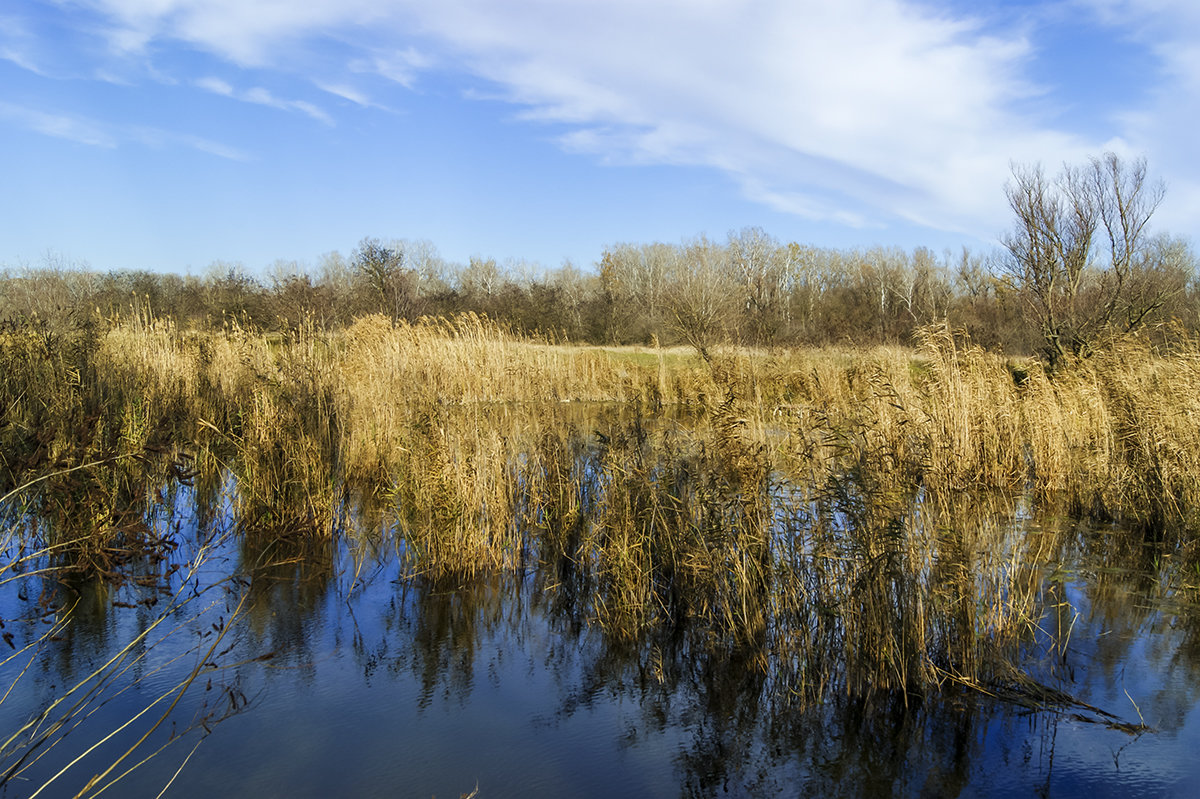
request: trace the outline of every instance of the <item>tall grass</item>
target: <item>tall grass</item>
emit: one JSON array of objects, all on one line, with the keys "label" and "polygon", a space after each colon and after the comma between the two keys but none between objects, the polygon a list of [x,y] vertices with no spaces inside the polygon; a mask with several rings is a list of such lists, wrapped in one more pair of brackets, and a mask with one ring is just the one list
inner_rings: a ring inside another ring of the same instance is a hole
[{"label": "tall grass", "polygon": [[[1200,346],[1186,341],[1167,353],[1133,340],[1048,375],[1036,362],[1008,362],[944,328],[926,329],[915,348],[711,352],[704,360],[656,351],[631,354],[520,338],[483,318],[467,316],[408,324],[367,316],[340,333],[301,324],[283,338],[269,338],[236,326],[190,332],[148,317],[97,325],[67,341],[25,329],[4,330],[0,354],[7,366],[0,392],[10,411],[4,479],[15,485],[47,467],[105,457],[133,467],[161,449],[186,460],[201,485],[233,484],[235,521],[249,548],[262,553],[278,542],[327,542],[344,533],[351,498],[380,505],[411,575],[460,581],[485,572],[535,573],[541,587],[618,640],[637,640],[651,630],[687,628],[708,646],[766,672],[795,696],[815,698],[835,689],[862,696],[878,692],[922,693],[948,681],[978,685],[1017,660],[1038,625],[1040,571],[1051,537],[1028,534],[1012,520],[1018,500],[1067,509],[1075,517],[1124,523],[1129,535],[1194,550],[1200,494]],[[155,490],[133,470],[110,477],[100,508],[132,507]]]}]

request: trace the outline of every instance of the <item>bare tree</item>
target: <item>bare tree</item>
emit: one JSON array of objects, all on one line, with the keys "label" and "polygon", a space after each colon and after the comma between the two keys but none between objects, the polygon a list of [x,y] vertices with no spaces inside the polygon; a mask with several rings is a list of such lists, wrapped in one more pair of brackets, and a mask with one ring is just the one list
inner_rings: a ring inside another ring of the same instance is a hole
[{"label": "bare tree", "polygon": [[418,282],[418,294],[422,297],[436,296],[449,290],[452,278],[451,267],[442,257],[433,242],[424,239],[401,241],[408,267],[414,272]]},{"label": "bare tree", "polygon": [[1143,158],[1128,164],[1111,152],[1080,166],[1066,166],[1054,181],[1047,180],[1040,166],[1013,166],[1014,180],[1006,186],[1007,199],[1016,217],[1014,229],[1002,238],[1008,256],[1003,263],[1003,278],[1021,295],[1044,340],[1046,356],[1052,365],[1069,356],[1088,355],[1098,338],[1109,333],[1122,334],[1137,330],[1166,302],[1172,290],[1166,282],[1151,280],[1157,269],[1147,230],[1149,221],[1164,195],[1162,184],[1149,182]]},{"label": "bare tree", "polygon": [[377,309],[389,315],[394,320],[416,317],[418,302],[416,273],[405,265],[405,253],[402,245],[384,245],[378,239],[364,238],[355,249],[352,258],[352,265],[356,277],[365,283],[366,289]]},{"label": "bare tree", "polygon": [[600,290],[598,295],[602,308],[604,339],[613,342],[649,341],[653,336],[663,336],[667,328],[674,329],[674,325],[663,320],[674,319],[667,301],[670,285],[679,270],[680,252],[678,247],[660,243],[643,245],[619,244],[606,248],[600,263]]},{"label": "bare tree", "polygon": [[729,234],[728,255],[744,299],[743,315],[752,341],[759,344],[770,343],[778,336],[784,322],[784,294],[787,286],[788,254],[776,241],[760,228],[755,227]]},{"label": "bare tree", "polygon": [[711,361],[710,346],[717,341],[731,337],[731,321],[738,315],[738,288],[726,267],[727,258],[723,248],[702,236],[687,243],[677,264],[677,269],[665,292],[665,300],[674,321],[674,326],[681,337],[694,347],[706,361]]},{"label": "bare tree", "polygon": [[469,260],[468,266],[459,271],[458,282],[459,290],[469,297],[477,302],[490,298],[498,294],[503,282],[503,275],[494,258],[484,258],[473,256]]}]

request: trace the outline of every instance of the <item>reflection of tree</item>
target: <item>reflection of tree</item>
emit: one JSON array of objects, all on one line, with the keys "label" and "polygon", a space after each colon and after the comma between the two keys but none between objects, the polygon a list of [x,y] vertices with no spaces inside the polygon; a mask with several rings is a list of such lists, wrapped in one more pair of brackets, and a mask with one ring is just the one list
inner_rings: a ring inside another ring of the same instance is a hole
[{"label": "reflection of tree", "polygon": [[249,580],[246,632],[255,639],[250,651],[270,653],[281,662],[311,667],[315,652],[323,643],[314,638],[313,631],[322,628],[322,618],[327,609],[326,599],[334,579],[332,540],[285,540],[249,533],[240,539],[240,570]]},{"label": "reflection of tree", "polygon": [[[534,425],[526,439],[515,422],[503,450],[510,464],[521,572],[489,577],[416,575],[396,554],[405,544],[392,507],[373,506],[330,536],[276,535],[261,527],[238,528],[213,581],[234,575],[249,608],[238,652],[272,653],[287,679],[317,679],[326,647],[347,641],[367,681],[415,681],[419,712],[442,703],[465,708],[500,661],[515,655],[550,677],[550,723],[565,724],[618,701],[629,719],[615,744],[635,748],[648,741],[681,739],[672,757],[682,794],[953,795],[970,787],[990,753],[984,740],[1013,707],[983,697],[1004,676],[1013,703],[1045,686],[1132,718],[1124,698],[1126,667],[1180,675],[1175,681],[1130,687],[1148,723],[1166,731],[1180,729],[1200,690],[1200,621],[1190,608],[1163,609],[1180,577],[1161,542],[1151,546],[1117,529],[1096,532],[1047,520],[1017,520],[1012,497],[945,499],[942,505],[880,471],[869,453],[813,491],[778,485],[739,437],[735,418],[710,442],[614,412],[597,425],[594,415],[562,424]],[[106,588],[79,584],[73,625],[39,666],[45,679],[79,673],[129,635],[144,632],[159,612],[127,591],[119,600],[135,606],[116,612]],[[229,485],[218,476],[195,490],[198,541],[228,519]],[[1053,751],[1054,720],[1075,706],[1048,693],[1027,703]],[[610,560],[626,542],[639,567],[619,575]],[[623,596],[635,597],[633,620],[600,613]],[[740,617],[725,611],[745,598],[758,603]],[[1014,725],[1000,734],[1023,741],[1033,734]],[[136,643],[130,654],[141,659],[148,649]]]},{"label": "reflection of tree", "polygon": [[[162,550],[128,556],[121,571],[85,576],[75,563],[57,566],[49,548],[27,552],[28,539],[21,540],[16,557],[11,557],[13,543],[5,529],[0,547],[8,555],[0,568],[0,586],[13,590],[27,635],[20,648],[8,640],[15,653],[0,660],[0,670],[9,689],[0,698],[5,726],[0,745],[0,789],[12,782],[36,793],[70,784],[73,795],[95,797],[164,752],[173,742],[189,737],[197,747],[217,723],[245,709],[248,701],[236,683],[217,675],[230,648],[222,648],[242,613],[245,598],[232,583],[208,580],[203,571],[223,544],[209,537],[159,572],[168,556]],[[11,595],[3,596],[3,613],[12,621]],[[189,707],[192,718],[175,718],[175,707]],[[214,611],[223,594],[226,613],[218,617]],[[190,690],[207,677],[207,691]],[[23,698],[15,700],[13,691],[19,684]],[[10,716],[11,698],[18,704]],[[112,702],[117,710],[102,710]]]},{"label": "reflection of tree", "polygon": [[380,615],[376,623],[384,638],[369,645],[362,635],[354,636],[354,653],[368,678],[383,664],[393,676],[410,671],[420,683],[419,706],[427,709],[437,694],[464,704],[470,699],[482,644],[496,636],[519,636],[524,604],[505,579],[474,579],[462,582],[415,579],[397,581],[398,589],[388,604],[373,609]]},{"label": "reflection of tree", "polygon": [[[1075,540],[1075,550],[1065,556],[1078,563],[1086,579],[1077,580],[1071,587],[1080,616],[1070,644],[1070,657],[1091,669],[1091,690],[1104,692],[1105,699],[1116,704],[1125,716],[1140,714],[1146,724],[1163,733],[1180,731],[1187,715],[1200,699],[1200,619],[1194,608],[1176,588],[1180,581],[1180,564],[1169,556],[1170,548],[1161,541],[1147,541],[1115,527],[1083,531]],[[1170,676],[1152,688],[1141,679],[1143,673]]]},{"label": "reflection of tree", "polygon": [[600,697],[617,693],[634,698],[641,719],[637,736],[683,729],[687,742],[676,757],[681,796],[768,795],[794,791],[813,796],[890,796],[900,792],[955,796],[967,783],[980,747],[979,733],[988,710],[967,697],[960,701],[905,702],[901,694],[880,695],[870,700],[838,696],[825,703],[793,702],[772,693],[772,674],[763,671],[757,650],[710,646],[709,638],[680,631],[651,636],[639,642],[603,638],[585,630],[551,651],[566,661],[547,665],[560,677],[559,717],[568,718]]},{"label": "reflection of tree", "polygon": [[[589,623],[595,584],[578,552],[542,561],[526,581],[473,580],[447,585],[417,580],[404,582],[393,604],[386,649],[393,670],[411,672],[418,680],[423,708],[437,696],[466,704],[473,690],[485,644],[516,648],[538,645],[530,656],[557,680],[557,719],[563,722],[615,695],[633,699],[638,721],[623,733],[619,745],[636,746],[646,736],[682,734],[686,741],[675,756],[682,795],[767,794],[798,788],[804,796],[955,795],[968,788],[991,763],[983,741],[997,718],[1019,710],[948,682],[937,692],[855,691],[844,649],[824,657],[841,674],[831,677],[832,692],[807,695],[772,626],[764,638],[738,642],[721,637],[716,628],[682,619],[645,627],[635,636]],[[927,640],[961,657],[969,645],[979,647],[974,673],[984,680],[988,642],[975,640],[982,623],[1013,629],[1017,646],[1002,644],[1000,656],[1029,658],[1028,665],[1068,693],[1085,691],[1083,665],[1098,665],[1108,679],[1139,657],[1128,641],[1157,634],[1165,649],[1147,651],[1151,669],[1183,666],[1195,673],[1197,661],[1186,628],[1163,639],[1159,611],[1121,609],[1134,597],[1153,595],[1157,577],[1140,569],[1114,569],[1118,563],[1137,564],[1136,550],[1104,545],[1068,526],[1024,527],[1011,521],[1012,505],[1002,501],[996,506],[975,502],[968,508],[924,508],[917,523],[927,525],[934,549],[927,572],[917,572],[900,590],[933,590],[919,599],[929,614]],[[1053,753],[1056,709],[1046,708],[1046,725],[1016,727],[1002,734],[1018,741],[1042,735],[1043,758]],[[1196,702],[1190,691],[1182,697],[1172,687],[1144,703],[1143,711],[1168,712],[1170,702]],[[1013,616],[988,616],[999,591],[1014,602]],[[1084,596],[1073,573],[1049,566],[1077,562],[1088,576]],[[547,638],[527,634],[532,625],[545,625],[554,633]],[[890,594],[859,596],[858,602],[886,602]],[[1100,627],[1121,633],[1122,641],[1099,635]],[[819,643],[838,645],[836,634]]]}]

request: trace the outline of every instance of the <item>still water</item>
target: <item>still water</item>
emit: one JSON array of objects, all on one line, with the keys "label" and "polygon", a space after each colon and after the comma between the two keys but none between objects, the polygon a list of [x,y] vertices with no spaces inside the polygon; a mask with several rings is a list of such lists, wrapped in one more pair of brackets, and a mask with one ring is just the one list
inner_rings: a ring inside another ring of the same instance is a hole
[{"label": "still water", "polygon": [[[742,657],[737,648],[707,645],[685,629],[664,630],[636,640],[612,639],[589,620],[551,571],[438,584],[403,574],[386,529],[301,551],[264,553],[191,510],[183,488],[159,523],[179,542],[167,591],[150,580],[114,589],[88,583],[64,588],[24,572],[0,585],[0,615],[11,638],[0,673],[0,726],[6,739],[42,713],[41,723],[8,741],[1,766],[10,773],[3,796],[72,796],[116,761],[99,785],[129,771],[105,795],[194,797],[461,796],[499,797],[748,796],[1196,796],[1200,788],[1200,613],[1185,600],[1186,569],[1172,567],[1169,552],[1137,551],[1114,555],[1111,530],[1073,529],[1038,568],[1046,600],[1039,630],[1026,645],[1024,671],[1076,702],[1040,707],[948,683],[931,697],[830,697],[816,704],[791,701],[766,668]],[[1053,521],[1017,513],[1010,522],[1028,536],[1047,535]],[[210,546],[199,570],[187,573],[203,541]]]}]

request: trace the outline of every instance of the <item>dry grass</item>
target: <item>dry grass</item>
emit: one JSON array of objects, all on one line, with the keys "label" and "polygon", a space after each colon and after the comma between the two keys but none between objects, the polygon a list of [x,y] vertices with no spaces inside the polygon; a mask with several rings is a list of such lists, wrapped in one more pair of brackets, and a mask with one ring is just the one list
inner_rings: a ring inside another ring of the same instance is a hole
[{"label": "dry grass", "polygon": [[[368,316],[339,334],[302,326],[285,340],[272,340],[234,326],[196,333],[148,318],[113,326],[73,350],[19,330],[6,332],[0,350],[11,372],[2,389],[14,420],[6,480],[17,480],[51,458],[133,455],[168,440],[193,454],[201,482],[235,476],[237,525],[258,550],[275,540],[330,541],[342,528],[348,496],[368,497],[381,504],[411,574],[437,579],[526,570],[617,639],[637,639],[649,630],[687,625],[712,647],[732,647],[749,667],[777,670],[779,685],[810,699],[835,688],[860,695],[880,691],[920,692],[949,679],[972,685],[1017,656],[1040,611],[1039,572],[1053,537],[1025,534],[1012,521],[1014,496],[1066,506],[1078,517],[1124,521],[1134,535],[1194,547],[1200,486],[1200,347],[1187,341],[1166,354],[1134,340],[1049,376],[1035,363],[1012,364],[941,328],[925,330],[918,347],[781,351],[715,350],[708,363],[679,352],[570,347],[520,338],[477,316],[404,325]],[[110,479],[105,509],[148,489],[129,473]]]}]

